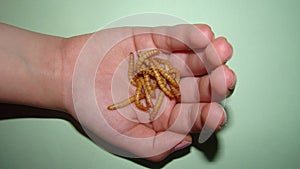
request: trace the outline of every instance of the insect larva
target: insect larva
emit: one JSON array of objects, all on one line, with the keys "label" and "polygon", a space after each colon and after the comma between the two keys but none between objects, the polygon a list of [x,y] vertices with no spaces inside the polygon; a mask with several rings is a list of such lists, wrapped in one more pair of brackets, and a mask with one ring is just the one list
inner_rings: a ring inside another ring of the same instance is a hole
[{"label": "insect larva", "polygon": [[158,85],[165,94],[172,99],[172,98],[176,97],[171,93],[171,91],[166,88],[166,82],[164,82],[165,80],[166,79],[162,77],[160,72],[160,68],[162,70],[160,67],[160,65],[155,61],[153,60],[152,59],[150,64],[152,69],[153,69],[154,75],[158,84]]},{"label": "insect larva", "polygon": [[142,83],[140,79],[137,79],[137,86],[135,96],[135,103],[136,107],[144,111],[148,111],[148,108],[141,104],[140,100],[140,96],[142,91]]},{"label": "insect larva", "polygon": [[[180,74],[179,70],[175,69],[177,68],[173,68],[168,71],[169,73],[170,74],[174,74],[174,75],[175,80],[178,84],[180,80]],[[170,88],[172,92],[175,96],[178,102],[179,100],[180,102],[180,95],[181,97],[180,90],[180,89],[175,87],[171,85],[170,84]]]},{"label": "insect larva", "polygon": [[[168,60],[159,58],[150,58],[153,56],[158,55],[160,51],[157,49],[153,49],[142,53],[138,51],[137,54],[138,57],[136,65],[133,57],[136,56],[131,52],[129,55],[128,78],[131,84],[137,87],[136,88],[135,95],[118,103],[108,106],[107,109],[114,110],[125,106],[131,103],[135,102],[136,107],[143,111],[147,111],[152,107],[152,111],[149,117],[151,121],[156,117],[159,110],[163,101],[165,95],[171,99],[176,98],[177,100],[180,99],[180,90],[179,88],[180,72],[175,68],[172,65]],[[152,103],[152,98],[156,98],[155,94],[156,88],[160,88],[159,95],[156,100],[155,104]],[[145,99],[146,106],[143,105],[140,100]]]},{"label": "insect larva", "polygon": [[142,84],[142,86],[144,90],[146,101],[148,107],[152,107],[153,105],[150,95],[151,90],[152,91],[150,87],[150,90],[146,89],[146,85],[144,79],[141,78],[140,80]]},{"label": "insect larva", "polygon": [[136,83],[134,79],[133,80],[134,76],[134,54],[131,52],[129,55],[129,63],[128,74],[128,78],[131,84],[135,86],[136,86]]},{"label": "insect larva", "polygon": [[[116,109],[124,107],[128,105],[129,104],[133,103],[135,100],[135,95],[134,95],[126,99],[124,99],[124,100],[114,104],[107,107],[108,110],[116,110]],[[140,100],[145,98],[145,94],[143,92],[140,97]]]},{"label": "insect larva", "polygon": [[106,108],[109,110],[115,110],[119,108],[121,108],[135,101],[135,96],[136,95],[132,96],[131,97],[120,102],[109,106]]},{"label": "insect larva", "polygon": [[143,75],[145,83],[145,90],[147,90],[149,92],[152,90],[151,83],[150,75],[146,72],[144,72]]},{"label": "insect larva", "polygon": [[137,62],[136,64],[136,68],[138,71],[141,67],[141,66],[146,59],[148,58],[159,54],[159,50],[157,49],[153,49],[148,51],[147,51],[144,53],[140,53],[138,52],[139,57]]},{"label": "insect larva", "polygon": [[154,60],[163,65],[164,65],[164,69],[167,71],[168,71],[173,68],[173,67],[169,61],[164,59],[158,58],[154,58]]},{"label": "insect larva", "polygon": [[180,96],[181,96],[179,88],[175,88],[175,87],[171,85],[170,88],[172,93],[178,101],[180,100]]},{"label": "insect larva", "polygon": [[153,121],[157,114],[160,108],[163,101],[164,96],[165,96],[164,92],[160,92],[157,100],[152,111],[150,115],[150,120]]},{"label": "insect larva", "polygon": [[174,68],[171,69],[167,72],[170,74],[174,74],[175,81],[178,83],[180,80],[180,73],[178,69]]},{"label": "insect larva", "polygon": [[170,85],[171,85],[177,88],[179,87],[178,83],[169,75],[167,71],[162,68],[156,60],[152,59],[151,62],[152,64],[153,62],[154,67],[157,68],[157,69],[163,77],[167,79],[170,83]]},{"label": "insect larva", "polygon": [[158,70],[162,76],[170,82],[170,85],[174,86],[175,88],[179,88],[179,86],[177,82],[164,70],[162,69],[158,69]]},{"label": "insect larva", "polygon": [[174,98],[174,96],[166,87],[166,85],[162,77],[158,71],[159,70],[154,69],[153,71],[158,84],[158,85],[161,89],[168,97],[173,98]]}]

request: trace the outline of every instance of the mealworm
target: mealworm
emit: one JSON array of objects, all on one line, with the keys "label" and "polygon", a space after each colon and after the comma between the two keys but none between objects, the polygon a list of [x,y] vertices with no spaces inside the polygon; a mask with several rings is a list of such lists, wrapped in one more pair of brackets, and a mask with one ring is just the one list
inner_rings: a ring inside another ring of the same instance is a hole
[{"label": "mealworm", "polygon": [[164,59],[158,58],[154,58],[154,60],[155,60],[159,63],[163,65],[164,65],[165,70],[168,71],[173,68],[173,67],[169,61]]},{"label": "mealworm", "polygon": [[150,95],[151,89],[151,87],[149,91],[148,89],[147,91],[146,86],[144,79],[141,78],[140,80],[142,84],[142,86],[144,90],[146,100],[147,106],[148,107],[152,107],[153,105]]},{"label": "mealworm", "polygon": [[159,54],[159,50],[157,49],[153,49],[148,51],[147,51],[144,53],[142,53],[138,52],[139,57],[137,62],[136,64],[136,68],[138,71],[141,67],[141,66],[146,59],[148,58]]},{"label": "mealworm", "polygon": [[144,111],[148,111],[148,108],[141,104],[140,100],[140,96],[142,91],[142,83],[140,79],[137,79],[137,86],[135,96],[135,103],[136,107],[138,107],[140,109]]},{"label": "mealworm", "polygon": [[121,108],[133,102],[134,102],[135,98],[135,96],[131,96],[131,97],[122,101],[118,103],[116,103],[107,107],[108,110],[115,110],[119,108]]},{"label": "mealworm", "polygon": [[[129,104],[134,102],[137,108],[143,111],[147,111],[152,107],[152,111],[149,117],[151,121],[154,120],[162,104],[165,95],[171,99],[176,98],[178,101],[180,98],[180,88],[179,90],[180,73],[168,60],[159,58],[150,58],[153,56],[158,55],[160,51],[157,49],[153,49],[145,52],[141,52],[139,51],[136,53],[138,57],[136,64],[134,58],[135,55],[131,52],[129,55],[128,78],[132,85],[136,86],[136,90],[134,95],[118,103],[108,106],[107,109],[112,110],[123,107]],[[156,97],[155,92],[156,88],[160,88],[159,94],[156,101],[154,105],[151,99]],[[140,100],[145,99],[146,106],[143,105]]]},{"label": "mealworm", "polygon": [[158,71],[159,70],[154,69],[153,71],[158,84],[158,85],[161,89],[168,97],[172,98],[176,97],[166,88],[165,81],[164,83],[163,79]]},{"label": "mealworm", "polygon": [[[116,109],[124,107],[128,105],[129,104],[133,103],[135,100],[135,95],[132,96],[117,103],[111,105],[106,108],[109,110],[116,110]],[[140,96],[140,100],[145,98],[145,94],[143,92]]]},{"label": "mealworm", "polygon": [[150,75],[148,73],[144,72],[143,75],[145,83],[145,89],[149,92],[152,90],[150,78]]},{"label": "mealworm", "polygon": [[163,77],[167,79],[169,81],[171,85],[177,88],[179,87],[178,83],[169,75],[167,71],[162,68],[156,60],[151,60],[154,65]]},{"label": "mealworm", "polygon": [[170,82],[170,85],[174,86],[175,88],[179,88],[179,86],[177,82],[164,70],[162,69],[158,69],[158,70],[162,76]]},{"label": "mealworm", "polygon": [[136,83],[134,79],[133,80],[134,76],[134,54],[131,52],[129,55],[129,63],[128,74],[128,78],[131,84],[135,86],[136,86]]},{"label": "mealworm", "polygon": [[178,83],[180,80],[180,71],[178,69],[174,68],[170,69],[168,72],[169,74],[173,74],[176,76],[174,77],[176,82]]},{"label": "mealworm", "polygon": [[171,91],[166,88],[166,82],[164,82],[165,78],[162,77],[160,71],[158,71],[162,68],[160,68],[158,63],[156,61],[152,60],[151,61],[150,63],[152,70],[153,68],[154,76],[155,77],[158,84],[158,85],[165,94],[172,99],[172,98],[176,97],[171,93]]},{"label": "mealworm", "polygon": [[150,120],[153,121],[155,117],[156,117],[159,110],[163,101],[165,95],[164,92],[162,92],[160,91],[158,98],[150,115]]},{"label": "mealworm", "polygon": [[[179,83],[180,79],[180,74],[179,70],[175,69],[177,68],[173,68],[168,71],[170,73],[168,74],[173,74],[176,76],[174,77],[176,82]],[[181,97],[180,90],[180,89],[175,87],[171,85],[170,88],[173,93],[178,101],[180,100],[180,95]]]}]

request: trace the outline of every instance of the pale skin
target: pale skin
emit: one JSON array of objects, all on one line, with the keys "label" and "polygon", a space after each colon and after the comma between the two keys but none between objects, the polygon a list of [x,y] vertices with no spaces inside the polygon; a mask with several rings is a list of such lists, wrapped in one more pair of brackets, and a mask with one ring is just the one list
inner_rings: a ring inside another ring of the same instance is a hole
[{"label": "pale skin", "polygon": [[[186,111],[180,117],[180,124],[185,124],[190,122],[190,117],[194,116],[197,117],[193,125],[189,132],[200,132],[209,113],[221,115],[221,121],[209,121],[207,125],[212,125],[217,122],[220,127],[226,122],[226,113],[220,104],[217,102],[229,96],[234,88],[236,82],[236,78],[235,74],[225,63],[231,58],[233,51],[231,44],[223,37],[215,37],[210,27],[206,25],[199,24],[195,26],[204,34],[198,37],[185,30],[184,26],[164,27],[151,28],[161,31],[167,30],[175,33],[192,42],[195,48],[199,48],[204,55],[205,64],[192,54],[187,46],[173,39],[160,36],[150,35],[144,35],[130,38],[115,46],[112,51],[107,54],[106,58],[111,58],[102,69],[106,69],[108,73],[113,72],[115,68],[111,66],[120,58],[127,57],[131,52],[146,48],[157,48],[166,50],[171,52],[180,51],[179,57],[183,59],[192,71],[198,77],[186,76],[181,78],[180,85],[180,91],[186,95],[182,95],[180,102],[171,102],[163,113],[155,122],[146,124],[129,121],[116,113],[111,113],[112,119],[109,123],[119,131],[131,137],[145,137],[154,136],[165,131],[177,117],[180,111]],[[0,24],[0,102],[7,103],[21,104],[63,111],[70,114],[76,119],[78,118],[74,110],[72,99],[72,77],[76,60],[83,46],[92,34],[87,34],[69,38],[56,37],[32,32],[4,24]],[[169,146],[168,150],[154,156],[146,157],[150,161],[160,161],[176,150],[188,146],[192,139],[190,135],[186,134],[180,142],[176,144],[169,142],[156,140],[154,145],[157,149]],[[139,155],[151,148],[153,145],[145,145],[137,143],[136,145],[122,145],[121,147],[135,154]],[[97,135],[102,135],[101,130],[98,123],[84,121],[84,125]],[[170,136],[175,137],[181,133],[183,126],[176,126],[170,130]],[[131,28],[117,28],[109,31],[118,33],[128,31],[134,32],[137,29]],[[211,97],[210,87],[217,92],[217,96]],[[102,81],[97,77],[96,83],[110,83],[110,81]],[[219,86],[219,81],[225,82],[226,87]],[[201,93],[201,100],[200,101],[194,93]],[[103,39],[103,43],[107,42],[111,39]],[[206,71],[205,63],[210,65]],[[184,70],[179,67],[178,69],[184,74]],[[92,115],[85,114],[87,119]],[[163,140],[173,140],[167,137]],[[196,80],[196,84],[189,81]],[[215,111],[208,111],[210,107]],[[118,141],[112,144],[118,145]],[[141,29],[150,29],[148,28],[138,28]],[[216,130],[222,129],[219,127]],[[210,76],[206,73],[209,72]]]}]

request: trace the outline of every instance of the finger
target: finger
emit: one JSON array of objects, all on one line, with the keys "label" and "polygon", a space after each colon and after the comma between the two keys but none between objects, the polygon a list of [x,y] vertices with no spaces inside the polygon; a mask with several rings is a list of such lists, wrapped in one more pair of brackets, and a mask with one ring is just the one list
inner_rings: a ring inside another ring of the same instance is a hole
[{"label": "finger", "polygon": [[193,48],[205,48],[214,37],[214,35],[211,29],[208,25],[200,24],[195,25],[187,24],[181,24],[183,25],[170,26],[156,27],[151,29],[141,28],[134,28],[133,32],[135,36],[134,37],[135,44],[137,49],[153,48],[154,47],[172,52],[177,51],[185,51],[189,50]]},{"label": "finger", "polygon": [[[157,123],[155,130],[167,130],[176,132],[180,133],[193,132],[200,132],[204,125],[204,124],[213,131],[220,130],[222,125],[226,122],[226,112],[220,104],[214,102],[212,103],[182,103],[176,104],[174,108],[171,113],[167,112],[158,119],[153,123]],[[165,120],[169,123],[164,125],[160,122]]]},{"label": "finger", "polygon": [[205,49],[199,50],[195,53],[194,52],[186,53],[177,53],[173,54],[170,56],[168,58],[171,64],[175,67],[180,70],[181,74],[183,77],[196,75],[197,76],[207,74],[207,72],[210,72],[219,66],[226,63],[232,56],[233,52],[232,46],[231,45],[225,38],[221,37],[216,39],[211,43]]},{"label": "finger", "polygon": [[236,76],[234,72],[229,68],[225,65],[222,65],[215,69],[214,71],[207,75],[200,77],[186,77],[182,78],[180,82],[181,98],[180,102],[184,103],[188,103],[209,102],[215,101],[217,102],[222,100],[231,95],[235,86],[236,80]]}]

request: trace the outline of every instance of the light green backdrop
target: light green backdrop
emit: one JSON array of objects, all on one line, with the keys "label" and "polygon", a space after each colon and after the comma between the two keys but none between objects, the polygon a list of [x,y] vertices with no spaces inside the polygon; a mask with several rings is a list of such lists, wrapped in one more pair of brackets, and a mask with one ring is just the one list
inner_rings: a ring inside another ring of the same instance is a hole
[{"label": "light green backdrop", "polygon": [[[228,127],[217,134],[218,144],[218,150],[215,158],[211,161],[206,158],[203,152],[193,147],[187,155],[167,163],[163,168],[200,168],[204,169],[215,168],[237,169],[242,168],[253,169],[251,168],[294,169],[299,168],[300,149],[298,144],[300,140],[299,132],[300,126],[300,98],[299,94],[300,78],[298,67],[300,60],[299,52],[300,46],[300,1],[294,0],[260,0],[244,1],[240,0],[230,1],[187,0],[181,1],[166,0],[162,1],[157,0],[147,1],[136,0],[128,1],[114,1],[48,0],[0,0],[0,21],[37,32],[67,37],[95,31],[110,22],[124,16],[142,12],[156,12],[170,14],[186,20],[191,23],[206,23],[210,25],[218,36],[226,36],[234,48],[234,56],[228,64],[237,72],[238,81],[235,93],[227,103],[230,118]],[[67,121],[60,119],[42,118],[21,118],[17,119],[0,121],[0,168],[70,168],[74,169],[89,168],[144,168],[143,166],[103,151],[82,135]]]}]

